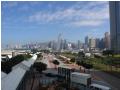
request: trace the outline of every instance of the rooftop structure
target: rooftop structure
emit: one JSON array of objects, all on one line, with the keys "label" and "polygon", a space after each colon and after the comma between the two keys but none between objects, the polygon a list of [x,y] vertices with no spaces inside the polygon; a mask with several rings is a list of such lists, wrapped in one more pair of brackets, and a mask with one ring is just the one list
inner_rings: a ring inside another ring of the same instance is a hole
[{"label": "rooftop structure", "polygon": [[38,56],[34,54],[32,58],[30,60],[21,62],[22,63],[18,64],[12,68],[12,70],[7,76],[6,74],[2,72],[2,77],[1,80],[2,78],[1,83],[1,89],[4,90],[16,90],[19,84],[24,76],[26,72],[31,66],[35,61],[37,57]]},{"label": "rooftop structure", "polygon": [[[6,77],[2,79],[1,85],[1,89],[4,90],[16,90],[16,89],[20,82],[26,71],[27,70],[25,70],[21,68],[18,68],[9,73]],[[6,87],[6,85],[7,85],[7,86]]]},{"label": "rooftop structure", "polygon": [[7,76],[7,74],[3,72],[1,72],[1,79],[2,79]]}]

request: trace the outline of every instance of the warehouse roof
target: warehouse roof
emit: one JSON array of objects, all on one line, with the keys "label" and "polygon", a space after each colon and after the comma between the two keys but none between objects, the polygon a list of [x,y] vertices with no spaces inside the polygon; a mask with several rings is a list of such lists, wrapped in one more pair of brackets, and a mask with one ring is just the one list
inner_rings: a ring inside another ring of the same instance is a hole
[{"label": "warehouse roof", "polygon": [[[25,70],[21,68],[18,68],[16,69],[11,72],[3,79],[2,80],[1,85],[1,89],[4,90],[16,90],[16,89],[23,77],[26,71],[27,70]],[[6,87],[6,85],[7,85],[7,86]]]},{"label": "warehouse roof", "polygon": [[2,79],[7,76],[7,74],[3,72],[1,72],[1,79]]}]

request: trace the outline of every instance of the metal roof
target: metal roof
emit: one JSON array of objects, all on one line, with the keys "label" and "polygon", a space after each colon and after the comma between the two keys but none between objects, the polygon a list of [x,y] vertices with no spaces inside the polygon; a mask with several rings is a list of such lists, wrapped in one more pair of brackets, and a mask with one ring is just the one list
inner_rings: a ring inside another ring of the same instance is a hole
[{"label": "metal roof", "polygon": [[19,67],[20,67],[26,70],[30,70],[28,69],[30,68],[32,64],[34,64],[35,61],[37,57],[37,55],[33,55],[33,57],[31,59],[22,61],[22,62],[14,66],[12,69],[13,70]]},{"label": "metal roof", "polygon": [[27,70],[28,70],[35,61],[37,59],[37,55],[32,55],[34,56],[30,59],[26,61],[24,61],[18,64],[12,68],[13,70],[6,76],[4,75],[6,74],[2,73],[3,76],[1,77],[5,76],[5,78],[2,79],[1,84],[1,89],[4,90],[16,90],[16,89],[18,86],[24,75],[26,71]]},{"label": "metal roof", "polygon": [[4,90],[16,90],[16,89],[23,77],[26,71],[26,70],[23,69],[19,67],[18,68],[9,73],[3,80],[2,78],[1,85],[1,89]]},{"label": "metal roof", "polygon": [[1,72],[1,79],[2,79],[7,76],[7,74],[3,72]]}]

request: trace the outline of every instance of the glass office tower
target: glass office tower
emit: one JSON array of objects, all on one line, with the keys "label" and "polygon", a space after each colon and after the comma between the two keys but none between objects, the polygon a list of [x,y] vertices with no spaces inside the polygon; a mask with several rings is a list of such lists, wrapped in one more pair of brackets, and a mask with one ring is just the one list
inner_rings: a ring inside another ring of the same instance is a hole
[{"label": "glass office tower", "polygon": [[120,1],[111,1],[109,2],[110,16],[110,28],[111,42],[111,49],[115,51],[116,53],[120,53]]}]

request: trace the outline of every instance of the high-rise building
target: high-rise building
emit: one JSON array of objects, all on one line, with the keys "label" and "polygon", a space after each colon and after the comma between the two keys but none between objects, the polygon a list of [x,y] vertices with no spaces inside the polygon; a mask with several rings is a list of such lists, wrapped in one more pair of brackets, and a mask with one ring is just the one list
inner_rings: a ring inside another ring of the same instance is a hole
[{"label": "high-rise building", "polygon": [[80,40],[78,40],[77,45],[77,49],[80,49],[81,48],[80,44],[81,44]]},{"label": "high-rise building", "polygon": [[87,35],[85,38],[85,46],[86,44],[88,48],[89,45],[89,39],[90,39]]},{"label": "high-rise building", "polygon": [[63,49],[66,50],[67,48],[67,41],[68,40],[64,39],[63,44]]},{"label": "high-rise building", "polygon": [[52,43],[53,43],[52,49],[55,50],[57,49],[57,44],[53,39]]},{"label": "high-rise building", "polygon": [[65,40],[61,39],[60,46],[60,50],[63,50],[64,46],[64,41]]},{"label": "high-rise building", "polygon": [[99,46],[100,49],[104,49],[105,47],[104,39],[103,37],[100,41]]},{"label": "high-rise building", "polygon": [[105,38],[104,36],[105,43],[105,47],[106,49],[110,49],[110,36],[109,32],[105,32]]},{"label": "high-rise building", "polygon": [[99,47],[100,43],[100,39],[98,38],[96,38],[96,48],[101,48]]},{"label": "high-rise building", "polygon": [[72,50],[72,44],[70,43],[68,43],[68,50]]},{"label": "high-rise building", "polygon": [[62,36],[60,33],[58,37],[57,49],[58,51],[62,49],[61,48]]},{"label": "high-rise building", "polygon": [[111,40],[111,49],[118,53],[120,53],[120,1],[111,1],[109,2],[110,14],[110,35],[111,37],[110,36]]},{"label": "high-rise building", "polygon": [[96,46],[96,39],[92,38],[90,39],[89,40],[89,44],[90,48],[95,48]]}]

